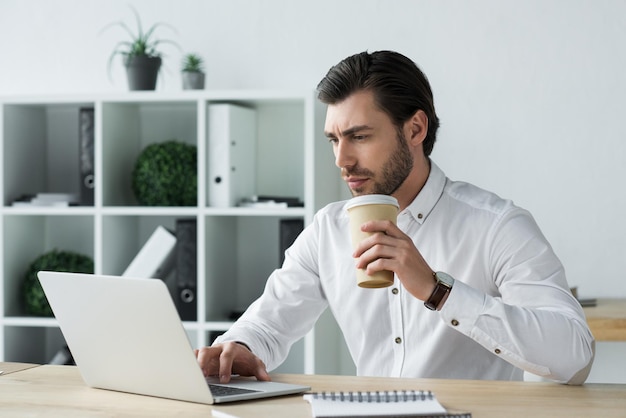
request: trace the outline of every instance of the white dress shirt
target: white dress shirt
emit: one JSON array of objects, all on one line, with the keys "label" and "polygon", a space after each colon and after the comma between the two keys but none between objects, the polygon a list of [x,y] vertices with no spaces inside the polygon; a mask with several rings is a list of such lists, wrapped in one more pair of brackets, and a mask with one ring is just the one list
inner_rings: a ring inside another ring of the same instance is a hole
[{"label": "white dress shirt", "polygon": [[593,361],[594,342],[580,305],[570,292],[562,265],[529,213],[510,202],[470,184],[448,180],[438,166],[431,161],[431,171],[426,184],[412,203],[398,215],[398,227],[411,237],[432,270],[445,272],[455,278],[455,283],[441,311],[432,311],[405,290],[396,276],[393,286],[381,289],[357,288],[345,202],[333,203],[320,210],[287,252],[284,264],[269,277],[264,293],[218,341],[244,341],[271,371],[284,360],[291,345],[309,331],[323,311],[329,306],[341,329],[359,375],[381,376],[521,380],[525,371],[556,381],[577,384],[584,382]]}]

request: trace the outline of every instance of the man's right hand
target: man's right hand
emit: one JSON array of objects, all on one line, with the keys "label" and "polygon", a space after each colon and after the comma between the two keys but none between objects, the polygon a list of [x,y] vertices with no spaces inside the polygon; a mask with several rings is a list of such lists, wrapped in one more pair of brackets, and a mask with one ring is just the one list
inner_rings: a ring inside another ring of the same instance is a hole
[{"label": "man's right hand", "polygon": [[214,345],[210,347],[205,347],[195,350],[195,354],[199,364],[205,376],[219,376],[220,383],[229,383],[232,374],[237,374],[243,376],[254,376],[259,380],[266,381],[270,380],[265,364],[247,348],[242,344],[235,342],[227,342]]}]

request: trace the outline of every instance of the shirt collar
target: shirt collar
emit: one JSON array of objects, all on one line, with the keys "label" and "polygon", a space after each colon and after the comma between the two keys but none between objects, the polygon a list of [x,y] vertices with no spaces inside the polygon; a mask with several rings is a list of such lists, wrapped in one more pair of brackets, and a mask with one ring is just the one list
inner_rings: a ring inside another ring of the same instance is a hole
[{"label": "shirt collar", "polygon": [[430,172],[426,182],[415,198],[407,207],[403,212],[408,213],[419,223],[422,224],[434,208],[443,193],[446,181],[445,173],[430,159]]}]

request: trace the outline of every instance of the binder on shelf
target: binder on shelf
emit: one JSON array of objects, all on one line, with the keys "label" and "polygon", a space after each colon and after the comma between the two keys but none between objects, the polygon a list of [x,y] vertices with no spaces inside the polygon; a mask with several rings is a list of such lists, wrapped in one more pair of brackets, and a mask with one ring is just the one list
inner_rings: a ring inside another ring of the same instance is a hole
[{"label": "binder on shelf", "polygon": [[210,104],[208,108],[208,188],[207,193],[209,206],[216,207],[233,207],[238,205],[240,201],[255,194],[256,162],[256,112],[252,109],[230,104]]},{"label": "binder on shelf", "polygon": [[65,345],[55,353],[55,354],[47,364],[54,365],[75,365],[74,359],[68,346]]},{"label": "binder on shelf", "polygon": [[162,226],[158,226],[131,262],[122,275],[126,277],[147,278],[153,278],[164,279],[172,269],[174,260],[173,255],[177,240],[172,233]]},{"label": "binder on shelf", "polygon": [[80,108],[79,113],[79,149],[80,187],[80,204],[86,206],[90,206],[94,205],[94,108]]},{"label": "binder on shelf", "polygon": [[293,243],[297,237],[302,231],[304,228],[304,219],[293,218],[295,219],[281,219],[279,223],[279,237],[280,241],[279,256],[280,256],[279,265],[281,267],[284,262],[285,256],[285,252]]},{"label": "binder on shelf", "polygon": [[176,251],[176,294],[175,301],[181,320],[186,321],[197,321],[197,224],[196,219],[178,219],[176,222],[176,236],[177,240]]},{"label": "binder on shelf", "polygon": [[252,197],[245,198],[239,202],[239,206],[245,207],[264,208],[277,208],[300,207],[304,207],[304,203],[299,198],[295,197],[269,196],[250,196]]}]

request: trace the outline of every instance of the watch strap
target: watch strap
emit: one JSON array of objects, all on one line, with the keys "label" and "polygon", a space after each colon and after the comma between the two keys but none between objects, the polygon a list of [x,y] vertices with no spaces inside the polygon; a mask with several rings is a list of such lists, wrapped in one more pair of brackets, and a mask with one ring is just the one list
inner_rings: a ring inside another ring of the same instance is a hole
[{"label": "watch strap", "polygon": [[451,290],[451,286],[445,283],[438,279],[436,275],[438,273],[433,273],[433,276],[436,282],[435,288],[429,297],[424,303],[425,307],[431,310],[438,310],[441,304],[445,297]]}]

